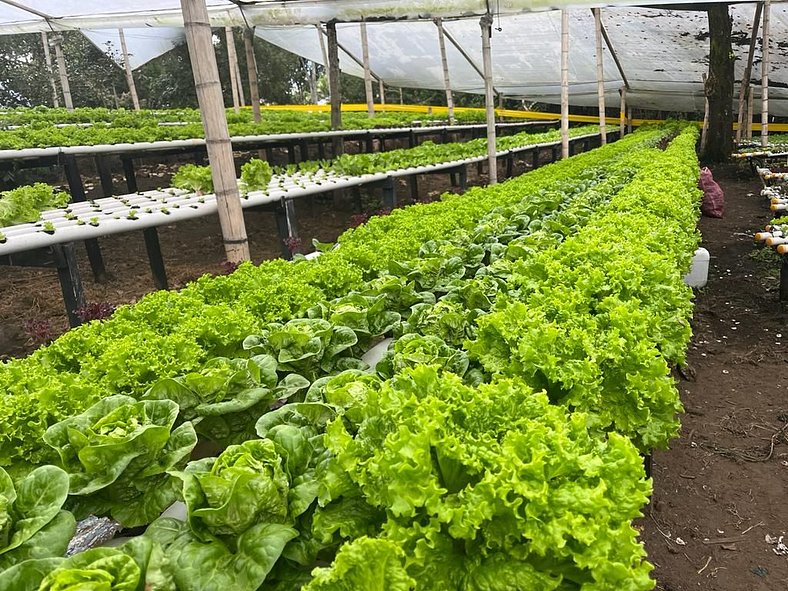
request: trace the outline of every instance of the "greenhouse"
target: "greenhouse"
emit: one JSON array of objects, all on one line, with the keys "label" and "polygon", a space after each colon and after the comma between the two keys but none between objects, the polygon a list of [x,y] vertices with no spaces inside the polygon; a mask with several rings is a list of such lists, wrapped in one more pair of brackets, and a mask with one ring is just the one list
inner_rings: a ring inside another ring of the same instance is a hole
[{"label": "greenhouse", "polygon": [[783,500],[788,462],[788,177],[788,3],[659,3],[514,0],[135,0],[0,0],[0,531],[0,591],[649,591],[780,589],[788,578],[788,511]]}]

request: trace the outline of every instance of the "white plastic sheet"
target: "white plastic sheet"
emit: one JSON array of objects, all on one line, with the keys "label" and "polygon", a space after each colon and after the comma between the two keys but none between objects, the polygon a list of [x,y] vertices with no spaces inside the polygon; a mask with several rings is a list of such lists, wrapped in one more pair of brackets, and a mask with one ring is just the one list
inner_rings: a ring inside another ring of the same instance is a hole
[{"label": "white plastic sheet", "polygon": [[[457,0],[451,3],[437,0],[302,0],[296,1],[248,0],[239,6],[228,0],[206,0],[212,22],[216,25],[257,25],[260,37],[314,61],[324,62],[315,23],[331,20],[346,21],[368,19],[371,70],[389,86],[442,89],[436,26],[428,19],[437,16],[446,17],[445,28],[479,66],[481,62],[479,17],[489,7],[501,15],[495,19],[492,43],[495,88],[503,95],[554,104],[559,100],[559,56],[558,11],[549,9],[571,6],[570,101],[571,105],[595,106],[594,27],[589,7],[600,4],[583,0],[495,0]],[[629,83],[628,104],[637,107],[680,112],[703,111],[702,73],[708,70],[708,22],[704,11],[626,8],[634,2],[610,0],[603,10],[603,20]],[[0,34],[71,28],[142,27],[170,27],[182,25],[179,0],[0,0]],[[770,74],[770,113],[788,117],[788,49],[782,41],[788,37],[788,6],[783,2],[772,2],[772,66]],[[744,69],[755,4],[730,5],[735,43],[737,81]],[[482,79],[451,42],[446,43],[452,84],[457,91],[483,93]],[[360,77],[362,68],[349,56],[361,57],[358,23],[340,22],[339,30],[341,70]],[[615,107],[623,81],[606,48],[605,73],[609,105]],[[756,51],[755,82],[759,78],[760,50]],[[760,110],[760,92],[755,86],[755,112]],[[420,22],[399,19],[426,18]]]},{"label": "white plastic sheet", "polygon": [[[123,30],[129,54],[129,61],[132,69],[134,70],[174,48],[177,44],[183,41],[185,37],[183,28],[175,28],[160,27],[156,28],[128,28]],[[100,50],[108,53],[119,66],[123,66],[118,29],[85,29],[81,32]]]},{"label": "white plastic sheet", "polygon": [[[683,112],[704,111],[702,76],[708,70],[708,22],[705,12],[630,8],[607,8],[602,10],[603,22],[630,86],[627,102],[634,107]],[[492,42],[494,86],[503,95],[554,104],[560,100],[560,12],[552,11],[520,15],[503,16],[495,21]],[[402,22],[368,23],[371,70],[391,86],[443,89],[436,26],[431,22]],[[570,16],[570,105],[596,106],[594,20],[590,10],[572,10]],[[257,27],[257,34],[266,40],[318,63],[323,61],[316,27]],[[770,98],[770,112],[775,115],[788,115],[788,51],[773,41]],[[747,55],[754,11],[754,5],[734,5],[729,8],[732,14],[737,82],[741,79]],[[448,39],[447,54],[453,90],[482,94],[484,89],[481,77]],[[444,21],[444,28],[477,65],[481,65],[481,39],[478,18]],[[612,107],[618,106],[619,90],[625,85],[609,51],[605,48],[605,75],[608,104]],[[362,53],[357,23],[337,24],[340,45],[357,58]],[[776,3],[772,8],[772,34],[775,41],[788,38],[788,6]],[[349,74],[361,77],[362,69],[344,52],[340,50],[340,68]],[[756,48],[753,82],[757,84],[760,76],[760,47]],[[760,110],[760,89],[755,87],[755,112]]]}]

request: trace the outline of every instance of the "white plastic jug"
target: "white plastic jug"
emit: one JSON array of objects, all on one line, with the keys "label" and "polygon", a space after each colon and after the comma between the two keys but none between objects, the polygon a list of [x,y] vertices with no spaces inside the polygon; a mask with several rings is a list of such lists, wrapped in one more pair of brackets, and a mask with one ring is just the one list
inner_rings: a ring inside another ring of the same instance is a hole
[{"label": "white plastic jug", "polygon": [[701,247],[697,249],[693,257],[690,272],[684,278],[684,282],[688,285],[694,288],[701,288],[707,285],[710,255],[706,249]]}]

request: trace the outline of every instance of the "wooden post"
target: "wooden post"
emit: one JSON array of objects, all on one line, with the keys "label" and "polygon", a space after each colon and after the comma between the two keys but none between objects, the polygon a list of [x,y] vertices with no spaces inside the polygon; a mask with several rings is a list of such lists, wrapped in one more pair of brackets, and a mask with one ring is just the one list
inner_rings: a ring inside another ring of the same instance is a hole
[{"label": "wooden post", "polygon": [[205,0],[181,0],[181,5],[187,42],[205,134],[206,145],[211,169],[227,260],[236,263],[250,259],[249,247],[240,200],[231,145],[225,112],[215,53],[213,49],[211,27]]},{"label": "wooden post", "polygon": [[569,50],[569,27],[568,12],[562,9],[561,14],[561,120],[561,132],[562,158],[569,158],[569,122],[568,118],[569,112],[568,66]]},{"label": "wooden post", "polygon": [[311,62],[310,69],[310,87],[311,103],[316,105],[318,101],[317,82],[317,73],[316,69],[317,67],[317,62]]},{"label": "wooden post", "polygon": [[53,67],[49,45],[48,37],[46,32],[42,31],[41,34],[47,73],[52,90],[53,107],[58,108],[60,105],[58,93],[53,71]]},{"label": "wooden post", "polygon": [[327,81],[330,89],[331,85],[330,80],[330,75],[331,75],[328,55],[324,36],[324,32],[321,25],[317,24],[316,26],[318,33],[319,40],[321,51],[323,58],[323,62],[326,72]]},{"label": "wooden post", "polygon": [[131,97],[134,110],[139,112],[140,108],[140,105],[135,83],[131,66],[124,33],[123,29],[119,27],[118,31],[121,48],[125,74]]},{"label": "wooden post", "polygon": [[[331,22],[326,24],[326,30],[328,45],[329,81],[331,108],[331,129],[336,130],[341,129],[341,91],[338,46],[336,23]],[[344,143],[342,138],[332,138],[334,153],[334,157],[338,156],[344,152]]]},{"label": "wooden post", "polygon": [[488,185],[497,184],[497,156],[494,96],[492,73],[491,40],[493,18],[491,14],[487,12],[480,20],[482,43],[483,68],[484,76],[487,131],[488,173]]},{"label": "wooden post", "polygon": [[[709,109],[710,109],[708,97],[704,97],[704,116],[702,128],[701,132],[700,145],[700,152],[701,154],[705,153],[706,149],[707,138],[709,125]],[[702,76],[702,80],[704,88],[706,87],[707,75],[704,73]]]},{"label": "wooden post", "polygon": [[53,45],[61,83],[61,87],[63,94],[65,107],[70,111],[74,110],[66,66],[61,43],[62,35],[58,34],[53,36]]},{"label": "wooden post", "polygon": [[448,118],[450,126],[455,124],[454,105],[453,97],[448,66],[447,55],[445,43],[445,38],[442,20],[439,18],[434,21],[438,30],[438,38],[444,82],[444,86],[448,111]]},{"label": "wooden post", "polygon": [[754,94],[752,86],[750,86],[748,94],[747,120],[746,135],[746,139],[752,140],[753,122],[753,118],[754,98]]},{"label": "wooden post", "polygon": [[378,78],[379,88],[379,98],[381,106],[386,104],[385,93],[385,87],[384,82],[382,78]]},{"label": "wooden post", "polygon": [[236,75],[237,59],[232,28],[226,25],[225,30],[225,38],[227,50],[228,62],[228,69],[230,78],[233,107],[235,113],[239,113],[240,109],[238,83],[239,79]]},{"label": "wooden post", "polygon": [[626,111],[627,107],[626,102],[626,87],[622,87],[619,91],[620,95],[620,116],[619,114],[620,123],[619,121],[620,129],[619,136],[620,138],[624,136],[626,132]]},{"label": "wooden post", "polygon": [[404,104],[403,94],[403,90],[402,87],[399,87],[398,92],[399,90],[399,101],[401,105]]},{"label": "wooden post", "polygon": [[761,121],[762,126],[761,131],[761,145],[764,147],[768,146],[768,142],[769,108],[768,104],[769,98],[769,47],[770,41],[769,37],[770,33],[770,0],[764,0],[763,11],[762,54],[762,98]]},{"label": "wooden post", "polygon": [[603,60],[604,61],[602,40],[601,13],[600,8],[594,8],[593,11],[595,23],[596,51],[596,62],[597,80],[599,123],[601,145],[607,144],[606,127],[606,109]]},{"label": "wooden post", "polygon": [[751,92],[750,83],[752,72],[754,53],[757,40],[757,36],[762,10],[762,4],[760,1],[756,6],[752,29],[752,35],[750,43],[747,62],[744,71],[740,87],[736,137],[736,142],[739,143],[743,136],[743,127],[746,127],[746,110],[749,104],[749,96]]},{"label": "wooden post", "polygon": [[361,22],[360,27],[362,51],[362,57],[364,76],[364,82],[368,116],[373,118],[375,113],[374,108],[374,100],[372,86],[372,80],[369,61],[369,52],[367,31],[365,22]]},{"label": "wooden post", "polygon": [[240,69],[239,61],[237,58],[237,50],[236,52],[235,71],[235,75],[237,80],[238,90],[238,95],[240,106],[244,107],[246,104],[245,94],[243,84],[243,80]]},{"label": "wooden post", "polygon": [[260,102],[258,80],[257,67],[253,41],[254,41],[254,29],[247,26],[244,30],[244,40],[247,70],[247,74],[250,90],[250,100],[255,123],[261,123]]}]

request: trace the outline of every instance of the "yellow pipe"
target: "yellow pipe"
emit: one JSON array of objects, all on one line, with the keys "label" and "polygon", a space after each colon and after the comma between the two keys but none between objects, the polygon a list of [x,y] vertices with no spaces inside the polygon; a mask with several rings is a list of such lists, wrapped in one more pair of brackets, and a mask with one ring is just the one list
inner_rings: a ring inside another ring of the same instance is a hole
[{"label": "yellow pipe", "polygon": [[[436,115],[448,115],[448,108],[444,106],[390,104],[375,104],[375,110],[383,112],[403,112]],[[496,116],[519,119],[546,120],[557,120],[561,115],[554,113],[506,109],[496,109]],[[271,105],[261,107],[265,110],[278,111],[325,112],[330,111],[330,105]],[[599,124],[599,118],[595,116],[569,114],[569,121],[577,123]],[[367,112],[367,103],[358,103],[356,104],[341,104],[342,112]],[[482,115],[486,112],[483,108],[464,107],[455,107],[455,113],[478,113]],[[653,119],[632,119],[632,125],[636,127],[647,124],[659,124],[665,120]],[[770,123],[769,130],[773,131],[788,132],[788,124],[780,124]],[[753,130],[760,130],[762,124],[753,122]],[[702,126],[702,121],[692,121],[695,125]],[[733,131],[739,126],[734,122]]]}]

